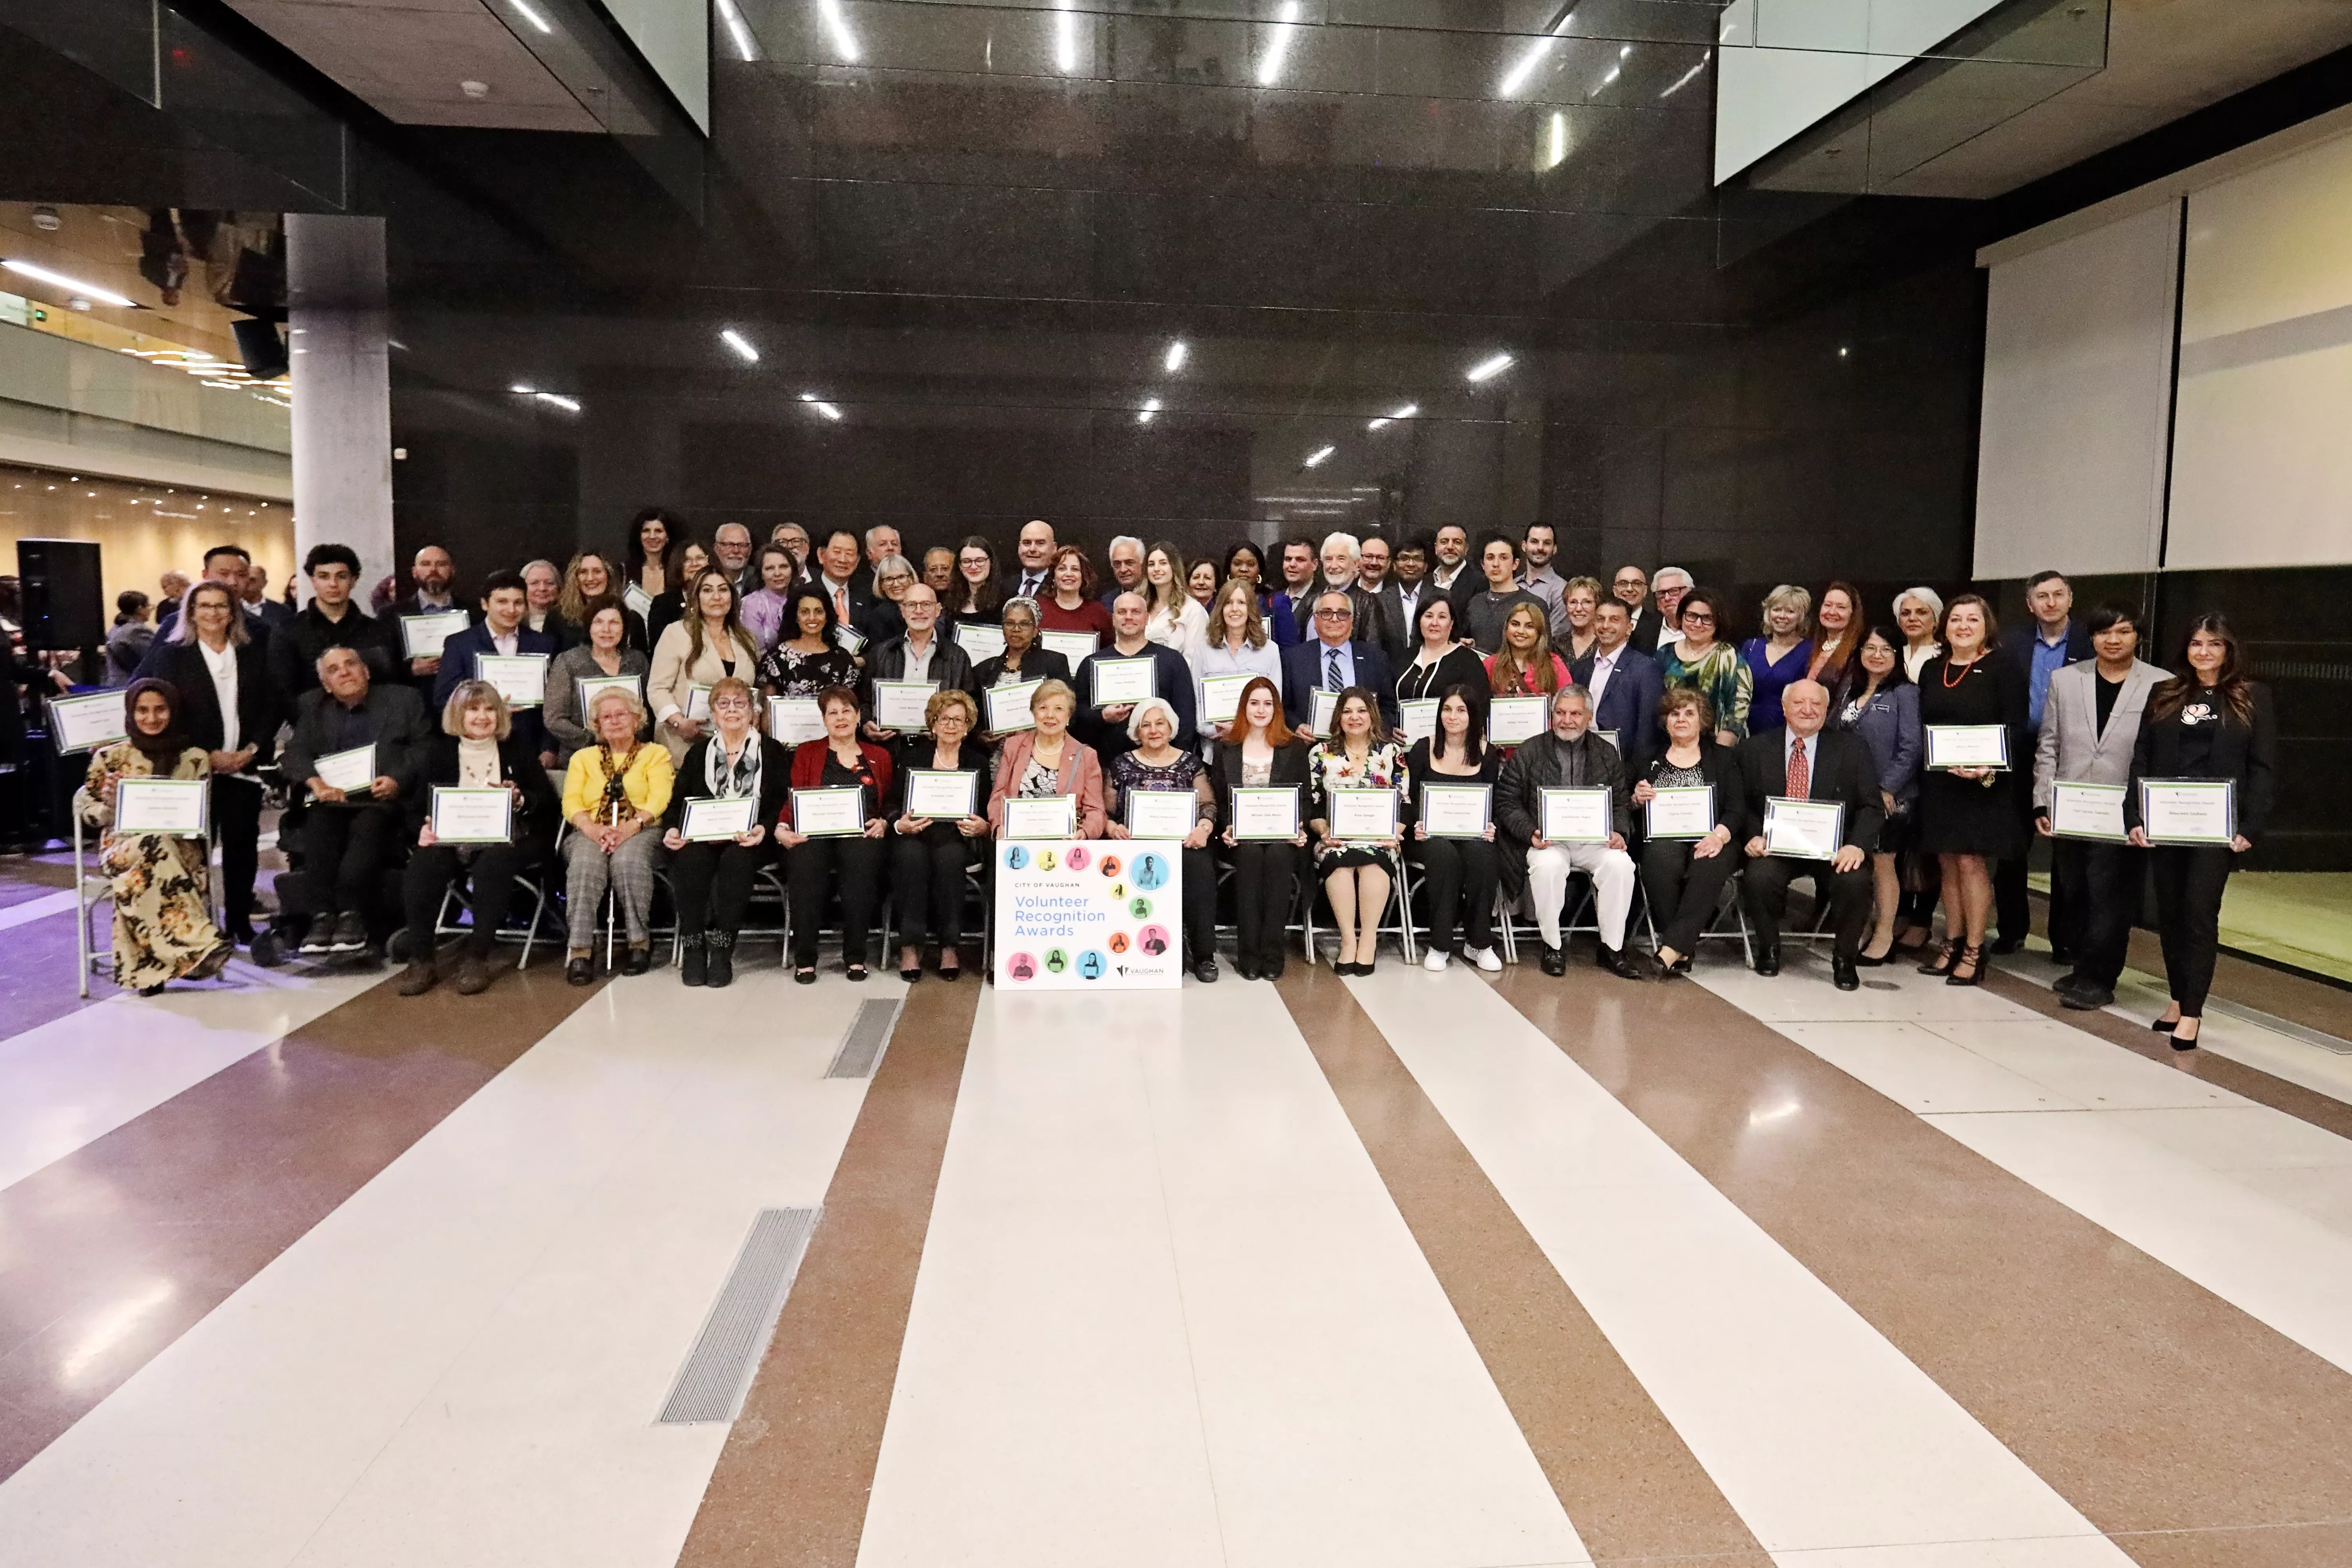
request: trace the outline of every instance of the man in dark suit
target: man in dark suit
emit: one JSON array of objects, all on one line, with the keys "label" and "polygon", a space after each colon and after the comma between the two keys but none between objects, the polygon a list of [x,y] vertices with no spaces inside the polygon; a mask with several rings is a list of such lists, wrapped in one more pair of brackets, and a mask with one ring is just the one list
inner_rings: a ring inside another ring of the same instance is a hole
[{"label": "man in dark suit", "polygon": [[[411,563],[413,591],[392,601],[380,619],[390,632],[396,648],[401,644],[400,617],[462,608],[454,596],[454,561],[449,552],[436,544],[427,544],[418,551]],[[404,678],[422,692],[431,690],[438,673],[438,655],[425,655],[408,660]],[[470,616],[478,622],[478,611]]]},{"label": "man in dark suit", "polygon": [[[531,628],[524,620],[528,608],[528,589],[520,573],[503,569],[487,577],[481,600],[482,618],[445,640],[433,687],[429,717],[436,721],[460,683],[478,679],[482,657],[552,657],[559,650],[554,634]],[[543,767],[555,766],[554,751],[546,742],[540,706],[512,709],[512,729],[529,751],[541,756]]]},{"label": "man in dark suit", "polygon": [[[2045,708],[2051,677],[2061,668],[2096,658],[2087,626],[2072,616],[2074,600],[2070,582],[2058,571],[2043,571],[2029,580],[2026,599],[2032,624],[2023,635],[2004,635],[1993,657],[2008,662],[2028,687],[2028,726],[2025,733],[2010,737],[2012,757],[2033,754]],[[1993,870],[1998,934],[1991,951],[2000,955],[2021,951],[2032,926],[2026,857],[2000,860]],[[2074,925],[2071,912],[2063,910],[2053,882],[2049,930],[2063,937]],[[2030,790],[2012,791],[2024,826],[2024,841],[2030,846],[2035,837]],[[2053,943],[2053,957],[2063,964],[2072,963],[2073,953]]]},{"label": "man in dark suit", "polygon": [[1417,614],[1435,595],[1427,586],[1428,562],[1433,546],[1426,533],[1416,533],[1395,542],[1390,566],[1376,595],[1377,637],[1366,633],[1367,640],[1378,640],[1393,666],[1400,668],[1412,658],[1421,645]]},{"label": "man in dark suit", "polygon": [[856,627],[866,624],[874,601],[868,586],[858,582],[860,546],[857,533],[845,527],[835,527],[824,538],[815,552],[819,574],[814,584],[833,604],[836,624]]},{"label": "man in dark suit", "polygon": [[1097,751],[1106,769],[1113,758],[1137,748],[1126,729],[1134,705],[1095,703],[1095,668],[1105,661],[1148,657],[1154,661],[1154,695],[1168,701],[1175,712],[1178,731],[1170,742],[1181,751],[1195,745],[1198,736],[1194,679],[1190,664],[1180,652],[1146,638],[1150,609],[1142,595],[1124,592],[1112,602],[1113,641],[1081,661],[1073,681],[1079,705],[1071,726],[1079,738]]},{"label": "man in dark suit", "polygon": [[[1741,898],[1756,939],[1756,973],[1773,975],[1780,970],[1780,923],[1785,912],[1789,884],[1798,877],[1811,877],[1817,900],[1826,900],[1834,931],[1832,974],[1838,990],[1858,990],[1857,955],[1872,908],[1873,888],[1867,852],[1875,845],[1885,817],[1880,792],[1860,738],[1847,732],[1824,732],[1830,697],[1822,684],[1807,679],[1791,683],[1783,695],[1786,729],[1748,738],[1738,748],[1743,785],[1742,819],[1746,840]],[[1769,800],[1775,797],[1840,803],[1844,807],[1834,858],[1827,859],[1771,854],[1763,833]]]},{"label": "man in dark suit", "polygon": [[1593,730],[1614,735],[1629,773],[1640,777],[1647,762],[1664,749],[1658,710],[1663,692],[1663,677],[1656,661],[1629,646],[1632,625],[1627,606],[1612,598],[1597,605],[1593,621],[1595,641],[1585,656],[1570,664],[1572,679],[1593,694]]},{"label": "man in dark suit", "polygon": [[1387,654],[1374,642],[1354,640],[1354,604],[1348,593],[1328,588],[1315,596],[1311,615],[1312,633],[1306,641],[1282,651],[1286,716],[1291,727],[1303,730],[1312,716],[1312,692],[1320,689],[1336,692],[1355,685],[1369,688],[1378,698],[1382,722],[1392,729],[1398,721],[1394,678]]},{"label": "man in dark suit", "polygon": [[[1633,620],[1632,646],[1638,651],[1654,658],[1661,642],[1677,638],[1680,599],[1695,586],[1694,580],[1688,571],[1674,566],[1660,567],[1653,583],[1637,564],[1620,567],[1612,580],[1612,596],[1627,606]],[[1654,605],[1645,602],[1653,589],[1656,597]]]}]

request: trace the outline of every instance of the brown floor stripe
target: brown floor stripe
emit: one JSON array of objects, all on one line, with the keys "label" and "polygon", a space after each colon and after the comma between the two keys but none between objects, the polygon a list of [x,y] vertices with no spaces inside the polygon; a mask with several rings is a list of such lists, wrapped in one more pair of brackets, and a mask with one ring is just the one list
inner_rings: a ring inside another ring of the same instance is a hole
[{"label": "brown floor stripe", "polygon": [[559,965],[542,963],[523,973],[501,973],[489,994],[467,999],[445,987],[418,999],[398,999],[388,980],[0,1193],[0,1479],[19,1468],[597,993],[566,985]]},{"label": "brown floor stripe", "polygon": [[1698,1564],[1769,1564],[1771,1561],[1600,1331],[1344,984],[1327,971],[1293,966],[1277,984],[1281,994],[1585,1545],[1600,1563],[1669,1559]]},{"label": "brown floor stripe", "polygon": [[924,1242],[982,985],[926,984],[912,988],[825,1195],[824,1211],[742,1412],[728,1440],[679,1560],[680,1568],[752,1563],[761,1568],[850,1568],[856,1560]]},{"label": "brown floor stripe", "polygon": [[[1596,976],[1558,983],[1522,966],[1503,977],[1499,992],[1779,1243],[1876,1328],[2071,1503],[2147,1568],[2206,1563],[2238,1568],[2313,1568],[2352,1561],[2352,1378],[1990,1163],[1738,1009],[1690,983],[1631,984]],[[1759,1139],[1749,1114],[1799,1104]],[[1825,984],[1793,973],[1781,984]]]}]

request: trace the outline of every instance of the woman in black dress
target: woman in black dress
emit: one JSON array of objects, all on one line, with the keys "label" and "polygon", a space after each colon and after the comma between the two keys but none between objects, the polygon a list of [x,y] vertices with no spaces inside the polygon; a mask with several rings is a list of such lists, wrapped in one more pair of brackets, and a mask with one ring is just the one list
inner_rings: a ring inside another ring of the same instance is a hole
[{"label": "woman in black dress", "polygon": [[1500,774],[1501,750],[1486,742],[1487,695],[1481,681],[1465,680],[1443,690],[1435,733],[1416,742],[1407,756],[1407,771],[1416,786],[1413,816],[1420,816],[1418,785],[1479,784],[1488,787],[1490,806],[1487,826],[1482,837],[1429,837],[1425,822],[1417,819],[1407,838],[1406,856],[1423,872],[1430,931],[1423,968],[1434,973],[1445,970],[1455,951],[1457,928],[1461,933],[1461,957],[1486,972],[1499,973],[1503,964],[1493,950],[1492,911],[1500,867],[1491,809],[1491,792]]},{"label": "woman in black dress", "polygon": [[[2189,628],[2181,672],[2152,690],[2137,737],[2124,804],[2129,841],[2148,850],[2171,1005],[2153,1026],[2169,1034],[2176,1050],[2195,1047],[2215,963],[2221,908],[2230,870],[2263,832],[2275,798],[2275,723],[2268,689],[2244,679],[2238,643],[2223,616],[2209,613],[2197,616]],[[2233,834],[2227,844],[2151,843],[2143,817],[2142,780],[2228,779],[2235,782]]]},{"label": "woman in black dress", "polygon": [[1919,720],[1923,731],[1938,725],[2006,726],[2010,769],[1959,767],[1925,773],[1919,788],[1917,847],[1938,858],[1946,915],[1947,945],[1939,960],[1921,966],[1921,973],[1943,975],[1950,984],[1980,984],[1985,968],[1983,948],[1992,898],[1990,861],[2023,855],[2027,847],[2014,798],[2029,734],[2025,676],[2012,662],[1990,658],[1997,645],[1998,626],[1990,605],[1979,595],[1956,596],[1946,608],[1942,631],[1945,652],[1923,666],[1917,682]]},{"label": "woman in black dress", "polygon": [[760,658],[757,674],[761,689],[769,696],[813,698],[832,686],[855,687],[858,673],[856,659],[839,647],[834,637],[835,615],[828,595],[814,583],[799,583],[786,592],[778,641]]},{"label": "woman in black dress", "polygon": [[1436,698],[1457,686],[1470,686],[1484,691],[1488,684],[1484,661],[1475,650],[1457,642],[1452,607],[1445,596],[1433,593],[1423,602],[1417,616],[1412,658],[1399,670],[1394,689],[1399,702]]}]

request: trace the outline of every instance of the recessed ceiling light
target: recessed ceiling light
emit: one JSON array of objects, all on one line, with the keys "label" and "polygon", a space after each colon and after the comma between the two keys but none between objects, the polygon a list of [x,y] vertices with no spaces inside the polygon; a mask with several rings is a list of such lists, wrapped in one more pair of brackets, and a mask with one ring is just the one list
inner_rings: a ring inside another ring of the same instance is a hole
[{"label": "recessed ceiling light", "polygon": [[1297,0],[1285,0],[1259,65],[1256,79],[1259,86],[1272,86],[1279,79],[1297,26],[1300,7]]},{"label": "recessed ceiling light", "polygon": [[536,389],[529,384],[517,383],[510,385],[509,391],[516,395],[528,396],[535,394]]},{"label": "recessed ceiling light", "polygon": [[818,0],[818,8],[837,54],[844,62],[856,64],[861,57],[856,38],[850,29],[838,0]]},{"label": "recessed ceiling light", "polygon": [[1368,429],[1376,431],[1394,422],[1411,418],[1418,413],[1418,404],[1408,403],[1388,416],[1379,416],[1369,422]]},{"label": "recessed ceiling light", "polygon": [[122,295],[21,259],[0,259],[0,267],[21,275],[118,308],[136,308],[136,302]]},{"label": "recessed ceiling light", "polygon": [[1171,342],[1166,353],[1163,363],[1165,371],[1172,374],[1181,369],[1189,358],[1189,347],[1185,341],[1180,339]]},{"label": "recessed ceiling light", "polygon": [[1162,406],[1161,400],[1156,397],[1147,399],[1137,414],[1137,423],[1141,424],[1150,424]]},{"label": "recessed ceiling light", "polygon": [[1465,374],[1466,379],[1475,384],[1486,382],[1509,367],[1514,362],[1514,356],[1507,353],[1499,353],[1471,367]]},{"label": "recessed ceiling light", "polygon": [[1336,452],[1336,447],[1332,445],[1326,445],[1306,458],[1301,464],[1303,468],[1310,468],[1318,467]]},{"label": "recessed ceiling light", "polygon": [[761,357],[757,349],[735,329],[729,328],[722,330],[719,335],[721,341],[747,363],[757,363]]},{"label": "recessed ceiling light", "polygon": [[551,404],[572,413],[580,412],[582,405],[578,400],[565,395],[546,392],[539,392],[534,395],[537,400]]}]

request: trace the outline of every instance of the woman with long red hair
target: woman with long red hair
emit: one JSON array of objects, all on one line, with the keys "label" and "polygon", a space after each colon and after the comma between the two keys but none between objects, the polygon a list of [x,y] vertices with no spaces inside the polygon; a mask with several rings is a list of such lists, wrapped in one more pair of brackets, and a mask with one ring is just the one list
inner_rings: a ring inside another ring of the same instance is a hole
[{"label": "woman with long red hair", "polygon": [[[1221,736],[1215,777],[1219,821],[1217,836],[1234,871],[1238,935],[1235,970],[1244,978],[1278,979],[1284,971],[1284,932],[1306,844],[1304,795],[1308,774],[1308,748],[1286,724],[1279,691],[1273,680],[1257,675],[1243,689],[1234,716]],[[1298,830],[1291,839],[1236,840],[1233,828],[1232,800],[1234,788],[1288,787],[1300,790]]]}]

